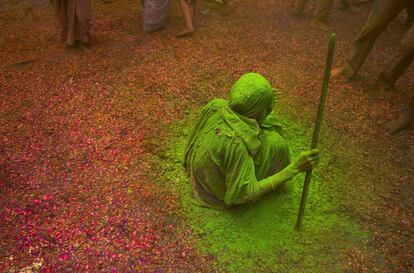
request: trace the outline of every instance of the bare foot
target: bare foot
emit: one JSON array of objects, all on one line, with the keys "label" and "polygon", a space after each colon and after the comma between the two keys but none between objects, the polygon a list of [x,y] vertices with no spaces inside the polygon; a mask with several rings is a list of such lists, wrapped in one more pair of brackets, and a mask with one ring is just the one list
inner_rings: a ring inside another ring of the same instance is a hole
[{"label": "bare foot", "polygon": [[384,76],[381,74],[378,79],[377,81],[378,95],[381,97],[387,98],[391,98],[391,97],[393,94],[394,87],[393,84],[386,80]]},{"label": "bare foot", "polygon": [[336,78],[340,76],[344,77],[348,80],[350,81],[354,79],[357,75],[355,75],[351,73],[349,68],[345,66],[346,67],[335,68],[331,70],[331,77],[332,79]]},{"label": "bare foot", "polygon": [[387,87],[383,85],[379,85],[378,88],[378,96],[382,98],[389,99],[394,95],[394,92],[393,94],[392,89],[386,88]]},{"label": "bare foot", "polygon": [[88,53],[92,52],[92,49],[90,48],[86,45],[82,43],[79,43],[79,45],[77,45],[78,50],[83,53]]},{"label": "bare foot", "polygon": [[75,55],[79,53],[80,51],[79,47],[75,46],[65,46],[62,53],[65,57],[70,57]]},{"label": "bare foot", "polygon": [[337,78],[338,76],[342,76],[344,75],[345,67],[338,67],[340,68],[336,68],[332,69],[330,75],[331,75],[331,79]]},{"label": "bare foot", "polygon": [[413,116],[412,116],[407,112],[400,116],[400,117],[385,124],[385,129],[387,134],[394,134],[408,128],[413,122]]},{"label": "bare foot", "polygon": [[194,29],[184,29],[184,30],[177,34],[176,37],[179,38],[187,37],[191,36],[194,32]]},{"label": "bare foot", "polygon": [[312,27],[319,29],[323,31],[327,31],[331,30],[331,26],[330,28],[328,25],[321,21],[317,19],[312,19],[311,24]]}]

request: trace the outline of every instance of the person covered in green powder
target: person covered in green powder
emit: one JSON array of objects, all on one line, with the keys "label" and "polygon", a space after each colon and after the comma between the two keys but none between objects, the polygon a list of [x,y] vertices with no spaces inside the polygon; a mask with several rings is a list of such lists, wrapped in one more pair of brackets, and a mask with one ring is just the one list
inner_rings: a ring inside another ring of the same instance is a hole
[{"label": "person covered in green powder", "polygon": [[289,148],[287,143],[280,133],[280,127],[273,112],[275,99],[271,85],[262,75],[255,73],[246,73],[232,87],[229,100],[214,99],[207,104],[198,118],[189,138],[186,148],[183,165],[191,180],[195,198],[203,205],[215,208],[223,208],[254,201],[264,194],[270,192],[299,173],[309,170],[319,161],[319,151],[316,149],[304,152],[294,161],[290,163]]}]

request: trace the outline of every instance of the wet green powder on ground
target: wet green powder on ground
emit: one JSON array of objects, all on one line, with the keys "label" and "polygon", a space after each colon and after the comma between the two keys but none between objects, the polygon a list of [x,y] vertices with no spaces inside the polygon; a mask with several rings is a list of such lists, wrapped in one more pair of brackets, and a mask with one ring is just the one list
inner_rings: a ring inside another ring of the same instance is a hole
[{"label": "wet green powder on ground", "polygon": [[[303,183],[304,175],[300,175],[274,192],[262,197],[257,203],[241,206],[230,210],[222,211],[200,207],[194,204],[191,194],[191,185],[181,166],[181,161],[192,122],[195,118],[190,118],[188,122],[179,124],[171,129],[172,133],[164,152],[163,159],[156,159],[164,171],[159,183],[171,184],[173,193],[179,195],[182,202],[182,210],[188,224],[193,229],[197,239],[198,247],[203,253],[213,255],[216,259],[215,270],[234,272],[342,272],[347,268],[344,262],[346,253],[350,248],[361,245],[368,239],[368,234],[361,231],[356,223],[337,212],[337,207],[335,199],[336,194],[330,194],[336,183],[341,183],[344,177],[330,177],[328,181],[321,179],[320,173],[329,169],[328,162],[332,162],[332,155],[321,147],[322,153],[322,160],[313,175],[305,214],[303,230],[297,233],[294,229]],[[282,118],[281,121],[285,136],[289,143],[292,157],[309,147],[311,136],[311,129],[305,128],[288,118]]]}]

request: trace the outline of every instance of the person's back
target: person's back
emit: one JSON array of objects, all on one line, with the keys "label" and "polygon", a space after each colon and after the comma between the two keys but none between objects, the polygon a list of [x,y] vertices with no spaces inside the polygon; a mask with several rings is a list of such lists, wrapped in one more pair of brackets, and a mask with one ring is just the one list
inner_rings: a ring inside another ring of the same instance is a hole
[{"label": "person's back", "polygon": [[195,198],[203,204],[212,207],[223,208],[256,200],[261,195],[274,189],[280,184],[290,179],[299,172],[308,168],[318,161],[318,151],[311,151],[301,156],[300,160],[290,164],[288,146],[285,140],[277,131],[277,125],[271,113],[274,103],[274,97],[271,86],[263,76],[253,73],[248,73],[239,79],[233,86],[229,100],[215,99],[207,104],[198,118],[190,136],[186,149],[184,161],[184,167],[191,178]]},{"label": "person's back", "polygon": [[215,99],[209,103],[206,107],[213,111],[205,125],[199,132],[200,136],[194,142],[194,151],[192,157],[191,171],[194,189],[199,201],[206,200],[209,204],[221,207],[224,206],[223,202],[225,199],[226,187],[225,183],[226,177],[226,168],[229,164],[229,155],[235,152],[235,150],[243,152],[247,154],[247,150],[242,141],[225,121],[221,118],[220,108],[226,104],[225,100]]}]

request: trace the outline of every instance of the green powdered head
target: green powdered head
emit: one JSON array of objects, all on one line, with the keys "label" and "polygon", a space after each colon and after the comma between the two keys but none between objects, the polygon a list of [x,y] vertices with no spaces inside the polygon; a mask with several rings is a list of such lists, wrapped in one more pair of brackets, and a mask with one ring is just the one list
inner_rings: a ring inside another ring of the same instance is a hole
[{"label": "green powdered head", "polygon": [[244,75],[234,84],[230,93],[229,105],[232,110],[245,117],[256,119],[259,125],[272,110],[274,106],[274,100],[275,100],[270,83],[265,77],[257,73],[248,73]]}]

